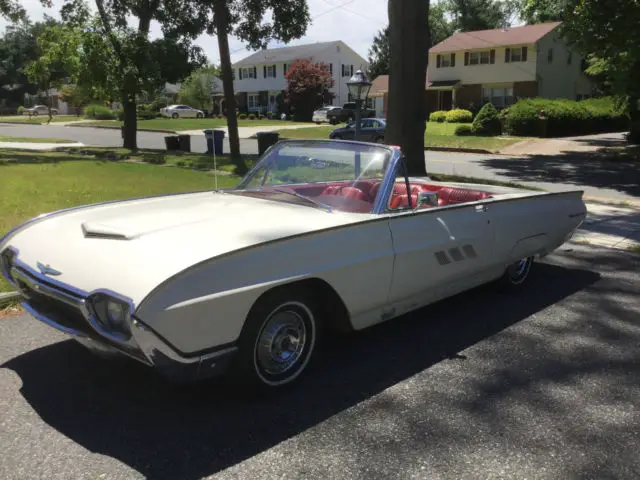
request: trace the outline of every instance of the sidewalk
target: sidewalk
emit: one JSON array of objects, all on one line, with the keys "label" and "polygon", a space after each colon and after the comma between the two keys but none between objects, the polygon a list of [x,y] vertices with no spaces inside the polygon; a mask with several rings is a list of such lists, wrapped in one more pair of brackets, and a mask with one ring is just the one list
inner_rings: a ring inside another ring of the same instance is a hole
[{"label": "sidewalk", "polygon": [[521,156],[520,155],[550,156],[565,155],[569,153],[578,153],[595,152],[604,148],[618,147],[627,145],[625,138],[626,133],[606,133],[573,137],[551,138],[535,138],[527,139],[504,148],[499,151],[501,155]]},{"label": "sidewalk", "polygon": [[68,143],[42,143],[20,142],[0,142],[0,149],[30,150],[39,151],[44,151],[53,150],[57,148],[78,147],[84,146],[84,144],[76,142]]},{"label": "sidewalk", "polygon": [[[303,124],[305,125],[270,125],[254,127],[239,127],[238,130],[240,139],[249,139],[256,138],[256,134],[260,132],[282,130],[290,130],[304,128],[314,128],[314,126],[312,125]],[[184,135],[204,136],[203,130],[189,130],[185,131],[179,131],[176,133]],[[228,131],[227,127],[216,127],[215,130],[221,130],[225,131],[225,135],[228,139]]]},{"label": "sidewalk", "polygon": [[597,203],[587,202],[587,217],[581,227],[569,243],[579,243],[616,249],[640,251],[640,209],[631,208]]}]

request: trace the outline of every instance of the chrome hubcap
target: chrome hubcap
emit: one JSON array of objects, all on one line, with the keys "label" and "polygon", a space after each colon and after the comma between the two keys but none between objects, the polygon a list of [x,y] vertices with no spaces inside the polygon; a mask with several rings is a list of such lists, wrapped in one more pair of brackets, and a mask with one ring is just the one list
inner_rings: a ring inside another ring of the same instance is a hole
[{"label": "chrome hubcap", "polygon": [[267,322],[262,331],[257,343],[256,359],[260,367],[268,374],[277,375],[287,371],[295,365],[301,357],[307,340],[307,331],[304,321],[296,312],[285,310],[274,314]]},{"label": "chrome hubcap", "polygon": [[527,275],[530,262],[530,258],[526,258],[518,261],[511,265],[508,269],[510,279],[514,282],[517,282],[521,280]]}]

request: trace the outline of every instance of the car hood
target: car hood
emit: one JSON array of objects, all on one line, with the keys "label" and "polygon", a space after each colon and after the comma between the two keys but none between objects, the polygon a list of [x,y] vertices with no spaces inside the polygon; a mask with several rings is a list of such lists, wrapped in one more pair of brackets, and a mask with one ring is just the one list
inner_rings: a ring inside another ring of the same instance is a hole
[{"label": "car hood", "polygon": [[220,192],[201,192],[196,193],[117,202],[60,212],[25,225],[0,246],[0,250],[10,245],[19,251],[19,260],[36,271],[38,263],[45,264],[61,273],[53,279],[87,293],[99,289],[108,289],[129,297],[137,304],[156,286],[171,276],[199,262],[240,249],[295,235],[365,220],[369,215],[332,212],[319,208]]}]

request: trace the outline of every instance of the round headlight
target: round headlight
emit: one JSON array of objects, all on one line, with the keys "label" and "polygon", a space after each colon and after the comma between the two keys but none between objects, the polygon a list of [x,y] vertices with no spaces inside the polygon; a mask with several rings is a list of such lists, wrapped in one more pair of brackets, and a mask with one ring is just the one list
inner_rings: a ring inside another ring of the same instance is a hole
[{"label": "round headlight", "polygon": [[107,302],[107,318],[109,322],[112,325],[117,328],[122,326],[125,320],[127,311],[126,310],[126,306],[122,303],[118,301],[109,299]]}]

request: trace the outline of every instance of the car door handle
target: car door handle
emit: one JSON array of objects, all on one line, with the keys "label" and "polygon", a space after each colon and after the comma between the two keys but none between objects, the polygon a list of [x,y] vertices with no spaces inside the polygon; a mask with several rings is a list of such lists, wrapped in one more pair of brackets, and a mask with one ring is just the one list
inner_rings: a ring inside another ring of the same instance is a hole
[{"label": "car door handle", "polygon": [[486,205],[476,205],[475,210],[475,211],[479,213],[483,213],[487,211],[488,210]]}]

